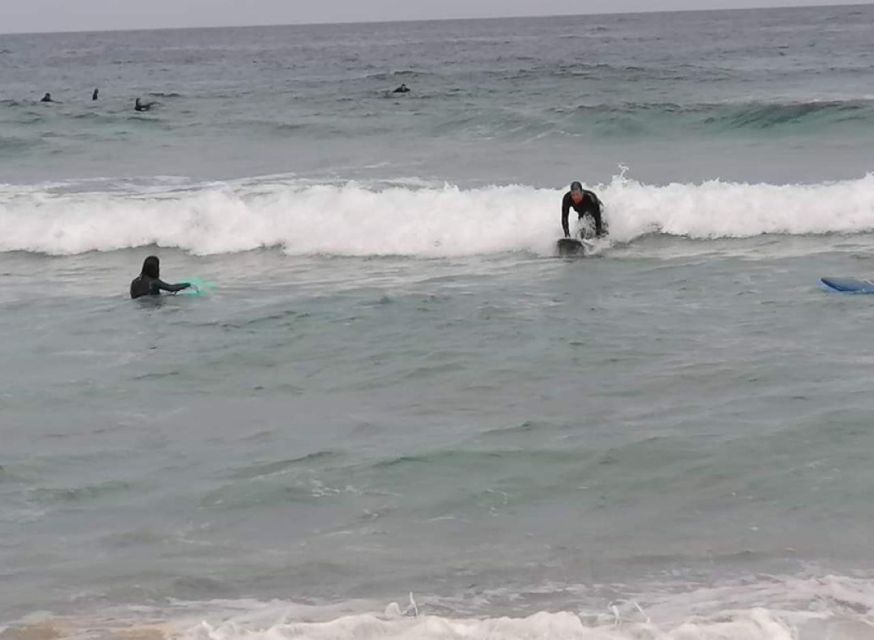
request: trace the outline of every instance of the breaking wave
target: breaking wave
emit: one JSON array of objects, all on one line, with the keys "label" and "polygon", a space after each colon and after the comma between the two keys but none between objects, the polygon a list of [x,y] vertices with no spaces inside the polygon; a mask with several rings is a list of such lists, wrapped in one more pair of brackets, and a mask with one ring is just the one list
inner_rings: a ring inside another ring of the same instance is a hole
[{"label": "breaking wave", "polygon": [[[240,252],[264,248],[278,248],[290,255],[331,255],[354,256],[403,255],[427,257],[455,256],[515,252],[550,253],[559,232],[561,190],[515,185],[464,189],[450,184],[436,185],[419,182],[371,185],[357,183],[320,184],[283,180],[212,183],[184,189],[173,187],[103,191],[11,186],[0,187],[0,250],[65,255],[148,246],[173,247],[199,255]],[[859,179],[817,184],[772,185],[711,181],[695,184],[649,185],[618,176],[606,185],[590,185],[604,200],[613,242],[630,242],[649,233],[697,239],[741,238],[765,234],[850,234],[874,231],[874,174]]]}]

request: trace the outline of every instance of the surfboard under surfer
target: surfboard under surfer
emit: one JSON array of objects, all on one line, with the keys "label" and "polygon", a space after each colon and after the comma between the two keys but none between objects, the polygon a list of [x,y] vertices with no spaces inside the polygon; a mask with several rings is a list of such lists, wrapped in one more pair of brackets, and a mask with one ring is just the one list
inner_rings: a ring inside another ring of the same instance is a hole
[{"label": "surfboard under surfer", "polygon": [[564,195],[562,202],[562,226],[565,238],[570,238],[570,233],[568,217],[571,207],[577,212],[579,221],[588,216],[594,221],[596,237],[600,237],[607,234],[605,222],[602,217],[602,204],[594,192],[584,189],[579,181],[573,181],[570,186],[570,191]]},{"label": "surfboard under surfer", "polygon": [[183,290],[190,287],[190,283],[186,282],[174,284],[169,284],[162,281],[159,274],[160,268],[158,256],[148,256],[144,261],[140,275],[131,282],[130,289],[130,294],[131,298],[137,298],[148,295],[160,295],[161,291],[167,291],[173,293]]}]

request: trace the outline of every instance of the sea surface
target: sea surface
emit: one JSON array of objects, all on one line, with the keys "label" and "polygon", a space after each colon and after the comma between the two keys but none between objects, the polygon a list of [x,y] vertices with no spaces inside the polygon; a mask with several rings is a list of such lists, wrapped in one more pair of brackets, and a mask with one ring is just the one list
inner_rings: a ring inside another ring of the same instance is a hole
[{"label": "sea surface", "polygon": [[[5,640],[826,640],[874,639],[874,297],[831,294],[818,287],[819,276],[874,276],[874,6],[407,23],[0,36],[0,639]],[[611,233],[583,260],[557,258],[561,196],[577,178],[602,198]],[[148,254],[160,255],[164,279],[211,282],[207,293],[130,301],[127,286]],[[158,103],[147,113],[132,110],[135,97]]]}]

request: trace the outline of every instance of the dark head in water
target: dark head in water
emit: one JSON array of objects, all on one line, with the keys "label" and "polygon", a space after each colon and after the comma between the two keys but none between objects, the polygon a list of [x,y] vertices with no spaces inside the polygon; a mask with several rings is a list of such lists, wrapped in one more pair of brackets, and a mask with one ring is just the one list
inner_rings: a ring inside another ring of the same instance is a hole
[{"label": "dark head in water", "polygon": [[95,88],[92,94],[92,101],[94,101],[98,100],[99,93],[99,89]]},{"label": "dark head in water", "polygon": [[140,275],[131,282],[130,289],[130,294],[131,298],[136,298],[148,295],[158,295],[163,291],[174,293],[190,287],[189,283],[168,284],[160,280],[160,265],[158,257],[154,256],[149,256],[144,260]]},{"label": "dark head in water", "polygon": [[160,276],[159,274],[160,268],[159,258],[155,256],[149,256],[144,260],[141,272],[141,276],[158,279]]},{"label": "dark head in water", "polygon": [[45,94],[40,101],[41,102],[53,102],[53,100],[50,93],[45,93]]},{"label": "dark head in water", "polygon": [[135,101],[135,105],[134,107],[136,111],[140,112],[149,111],[154,104],[154,102],[142,103],[140,98],[138,96]]},{"label": "dark head in water", "polygon": [[405,83],[403,83],[392,92],[394,93],[406,93],[410,92],[410,90]]}]

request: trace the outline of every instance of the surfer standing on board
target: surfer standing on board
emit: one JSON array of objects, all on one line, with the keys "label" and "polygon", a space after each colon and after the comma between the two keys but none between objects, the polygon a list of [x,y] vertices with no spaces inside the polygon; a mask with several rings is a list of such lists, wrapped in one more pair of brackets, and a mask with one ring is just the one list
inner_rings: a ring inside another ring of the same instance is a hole
[{"label": "surfer standing on board", "polygon": [[577,212],[579,221],[588,215],[594,220],[596,237],[600,237],[606,233],[605,225],[602,219],[602,204],[595,193],[584,189],[579,181],[573,181],[570,186],[570,191],[565,194],[562,203],[562,225],[565,237],[569,239],[570,235],[568,216],[571,207]]}]

